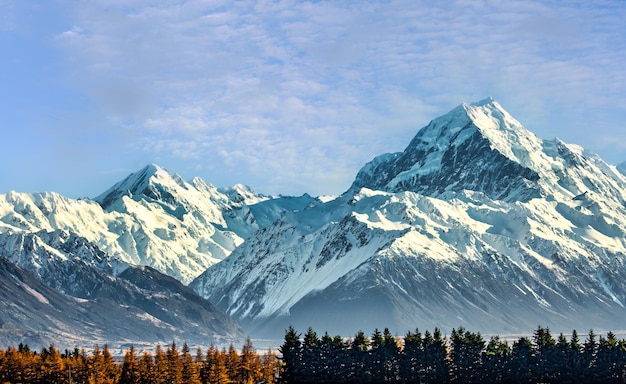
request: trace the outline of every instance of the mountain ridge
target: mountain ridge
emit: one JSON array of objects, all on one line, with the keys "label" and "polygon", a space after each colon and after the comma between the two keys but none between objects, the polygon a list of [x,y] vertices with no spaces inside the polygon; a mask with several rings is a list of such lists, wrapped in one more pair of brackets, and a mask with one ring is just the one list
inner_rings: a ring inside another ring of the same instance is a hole
[{"label": "mountain ridge", "polygon": [[[210,312],[211,304],[237,320],[251,336],[280,337],[288,324],[304,329],[310,326],[341,334],[354,331],[355,324],[367,331],[386,326],[399,333],[416,328],[450,328],[462,325],[489,333],[514,333],[542,325],[558,329],[596,327],[615,330],[626,313],[626,177],[595,154],[561,140],[540,140],[491,97],[472,104],[462,104],[420,129],[402,152],[379,155],[361,168],[349,189],[336,199],[261,195],[242,184],[220,189],[198,178],[187,181],[158,165],[149,164],[92,199],[75,200],[53,193],[30,194],[13,192],[0,195],[0,254],[7,265],[54,290],[59,302],[86,303],[87,308],[129,306],[136,318],[154,319],[181,328],[185,318],[193,319],[198,309],[197,297],[190,296],[179,307],[150,290],[153,278],[161,282],[163,290],[184,298],[190,291],[166,275],[181,281],[209,301],[199,306]],[[18,284],[17,297],[40,298]],[[211,315],[196,322],[210,328]],[[231,324],[222,328],[224,333],[237,333]],[[36,292],[44,291],[34,282],[26,284]],[[141,294],[151,299],[141,305]],[[8,296],[4,308],[13,308]],[[108,283],[94,290],[100,280]],[[68,303],[72,310],[85,311]]]},{"label": "mountain ridge", "polygon": [[178,175],[169,173],[165,168],[151,164],[131,174],[92,200],[88,199],[71,199],[52,192],[30,194],[14,192],[0,195],[0,233],[7,231],[26,231],[30,232],[64,230],[99,244],[103,251],[127,263],[148,265],[188,283],[209,266],[225,258],[232,250],[263,225],[268,225],[289,210],[302,209],[316,199],[307,195],[299,197],[280,196],[276,197],[261,195],[242,185],[237,185],[231,188],[217,188],[199,178],[186,182]]},{"label": "mountain ridge", "polygon": [[492,333],[513,333],[534,327],[537,321],[554,328],[587,327],[586,323],[608,328],[619,326],[626,301],[626,241],[625,178],[594,154],[559,140],[539,140],[491,98],[477,103],[461,105],[420,129],[403,152],[381,155],[363,167],[348,191],[334,201],[288,215],[249,238],[226,259],[197,277],[190,286],[240,321],[246,327],[262,334],[289,324],[338,332],[350,331],[341,324],[358,324],[372,328],[388,326],[401,333],[416,327],[453,327],[460,324]]}]

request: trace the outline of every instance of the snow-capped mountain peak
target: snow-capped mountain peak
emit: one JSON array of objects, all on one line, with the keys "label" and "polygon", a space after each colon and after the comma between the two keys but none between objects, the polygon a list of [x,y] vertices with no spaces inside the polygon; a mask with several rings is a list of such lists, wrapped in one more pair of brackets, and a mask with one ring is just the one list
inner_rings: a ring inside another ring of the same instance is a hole
[{"label": "snow-capped mountain peak", "polygon": [[262,227],[270,224],[285,213],[305,207],[315,199],[307,195],[300,198],[280,197],[270,197],[256,193],[246,186],[239,184],[231,188],[218,188],[197,177],[190,182],[158,165],[150,164],[136,172],[132,173],[92,200],[88,199],[78,200],[66,198],[55,193],[30,194],[13,192],[0,196],[0,234],[6,231],[21,231],[37,233],[40,238],[42,229],[49,232],[61,229],[75,234],[97,244],[105,252],[127,263],[151,266],[160,271],[187,283],[211,265],[223,259],[249,236]]},{"label": "snow-capped mountain peak", "polygon": [[543,161],[540,152],[543,142],[528,131],[493,99],[489,98],[474,104],[461,104],[448,113],[431,121],[428,125],[420,130],[402,153],[379,156],[360,170],[351,188],[364,187],[389,191],[409,190],[432,195],[448,191],[481,190],[492,198],[527,199],[541,195],[537,182],[540,178],[535,166]]},{"label": "snow-capped mountain peak", "polygon": [[626,179],[597,156],[578,146],[555,140],[540,140],[491,98],[476,103],[462,104],[420,129],[403,152],[380,155],[360,169],[351,188],[338,198],[294,213],[252,235],[226,259],[210,268],[189,285],[259,333],[280,330],[289,325],[326,329],[335,332],[350,332],[356,323],[362,329],[392,325],[398,333],[419,325],[453,327],[460,324],[496,333],[517,332],[544,323],[553,328],[571,328],[583,323],[605,328],[621,324],[626,305]]},{"label": "snow-capped mountain peak", "polygon": [[533,159],[533,155],[541,148],[542,140],[538,138],[531,132],[522,126],[522,124],[513,117],[497,102],[493,98],[489,98],[473,104],[464,104],[463,106],[468,116],[473,123],[491,143],[492,147],[510,159],[515,161],[524,166],[530,168],[535,168],[538,159]]},{"label": "snow-capped mountain peak", "polygon": [[164,168],[155,164],[149,164],[140,170],[131,174],[94,199],[100,203],[105,209],[109,208],[112,203],[120,200],[122,196],[127,196],[136,200],[143,198],[147,198],[173,204],[174,195],[192,188],[190,184],[184,181],[179,175],[170,173]]},{"label": "snow-capped mountain peak", "polygon": [[[571,198],[591,189],[608,188],[615,201],[623,200],[621,188],[625,181],[616,169],[608,165],[597,156],[576,145],[563,143],[560,139],[548,140],[540,139],[527,129],[491,97],[476,103],[461,104],[446,114],[433,120],[419,131],[403,152],[379,156],[364,166],[359,172],[351,189],[364,187],[394,192],[411,191],[436,196],[449,192],[459,192],[465,190],[479,191],[494,199],[510,201],[527,201],[534,198],[549,196],[558,200]],[[601,182],[591,181],[595,172],[609,175]]]}]

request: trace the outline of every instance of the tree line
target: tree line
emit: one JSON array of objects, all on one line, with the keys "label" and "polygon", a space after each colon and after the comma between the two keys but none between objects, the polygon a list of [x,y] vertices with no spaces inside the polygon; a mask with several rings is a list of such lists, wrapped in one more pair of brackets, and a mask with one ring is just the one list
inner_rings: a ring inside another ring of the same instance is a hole
[{"label": "tree line", "polygon": [[90,353],[78,348],[62,353],[52,345],[37,352],[22,344],[17,347],[9,347],[5,350],[0,349],[0,383],[78,383],[101,384],[203,384],[241,383],[248,384],[264,382],[270,384],[275,383],[279,375],[280,363],[275,354],[269,350],[261,355],[257,353],[248,337],[240,353],[233,347],[219,349],[212,345],[204,351],[199,346],[193,354],[186,342],[180,350],[174,342],[165,349],[158,345],[154,354],[146,350],[139,354],[132,346],[126,351],[122,362],[116,362],[106,344],[102,350],[97,347]]},{"label": "tree line", "polygon": [[360,330],[353,338],[346,340],[339,336],[331,337],[327,332],[321,337],[310,327],[303,337],[291,326],[286,332],[283,343],[280,347],[283,365],[280,378],[281,383],[529,383],[626,383],[626,341],[620,340],[611,332],[599,337],[591,330],[588,334],[585,341],[581,342],[575,329],[569,339],[561,334],[555,339],[548,328],[538,327],[530,337],[520,337],[511,344],[495,335],[486,341],[480,333],[472,332],[461,327],[453,329],[449,337],[443,335],[439,329],[422,333],[417,329],[406,334],[403,339],[393,336],[387,328],[382,332],[375,330],[370,338]]},{"label": "tree line", "polygon": [[548,328],[538,327],[530,337],[521,337],[511,343],[496,336],[485,340],[481,334],[459,327],[446,336],[436,327],[433,332],[410,331],[402,338],[391,335],[389,329],[375,330],[370,337],[360,330],[350,339],[325,333],[321,338],[311,327],[303,336],[291,326],[286,332],[278,356],[269,350],[263,354],[257,353],[248,337],[240,352],[231,345],[228,349],[211,346],[204,351],[199,346],[193,354],[186,342],[180,349],[174,342],[165,348],[157,345],[155,353],[145,350],[139,353],[132,346],[125,352],[123,361],[116,361],[106,345],[101,349],[96,347],[89,354],[83,349],[66,350],[62,353],[52,345],[37,352],[22,344],[0,351],[0,383],[63,383],[134,384],[275,383],[571,383],[626,383],[626,341],[617,339],[612,332],[598,336],[591,329],[582,343],[574,330],[568,340],[562,333],[554,339]]}]

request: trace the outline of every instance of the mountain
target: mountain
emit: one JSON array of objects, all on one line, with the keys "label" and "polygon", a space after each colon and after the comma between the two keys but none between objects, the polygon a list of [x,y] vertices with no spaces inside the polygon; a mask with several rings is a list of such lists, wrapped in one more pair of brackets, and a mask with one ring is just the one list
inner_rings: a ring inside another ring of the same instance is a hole
[{"label": "mountain", "polygon": [[[117,277],[101,274],[88,298],[65,294],[43,283],[40,278],[0,256],[0,339],[7,345],[28,344],[35,348],[53,343],[58,347],[71,349],[75,346],[91,347],[108,343],[111,348],[120,349],[129,345],[152,347],[157,343],[168,343],[174,340],[183,340],[192,344],[223,343],[242,339],[244,334],[241,328],[228,316],[176,280],[148,267],[129,267]],[[81,284],[82,275],[76,274],[78,286]]]},{"label": "mountain", "polygon": [[114,344],[168,342],[175,340],[203,343],[243,338],[243,330],[228,315],[184,285],[210,266],[224,258],[248,236],[288,212],[308,206],[318,200],[306,195],[300,197],[266,196],[257,194],[244,185],[218,189],[198,178],[188,182],[159,166],[151,164],[127,177],[94,199],[71,199],[52,192],[30,194],[13,192],[0,195],[0,257],[6,274],[5,293],[0,304],[0,334],[4,339],[40,345],[52,342],[59,346],[58,335],[63,335],[63,343],[85,345],[107,342]]},{"label": "mountain", "polygon": [[[2,307],[4,327],[18,328],[24,331],[13,335],[12,340],[21,335],[25,337],[17,342],[28,342],[34,345],[45,340],[57,344],[71,341],[81,345],[108,342],[112,345],[130,343],[169,342],[174,339],[202,342],[243,338],[243,331],[230,317],[174,278],[165,275],[149,267],[133,266],[105,253],[95,244],[74,234],[61,230],[51,232],[41,231],[34,233],[10,231],[0,234],[0,259],[4,264],[4,271],[9,274]],[[65,336],[63,341],[54,339],[61,332],[72,336]],[[24,294],[29,298],[26,302],[22,300]],[[33,297],[39,302],[34,304]]]},{"label": "mountain", "polygon": [[416,327],[449,329],[460,325],[486,333],[505,334],[527,332],[540,324],[555,329],[623,329],[626,299],[626,179],[617,169],[581,147],[554,140],[541,140],[525,128],[492,98],[461,105],[422,128],[403,152],[380,155],[360,169],[350,189],[337,199],[292,212],[249,237],[224,260],[211,266],[189,285],[238,320],[251,334],[280,336],[287,325],[349,335],[357,330],[387,327],[400,334]]},{"label": "mountain", "polygon": [[40,234],[62,230],[96,244],[105,253],[129,264],[150,266],[187,284],[211,265],[223,259],[248,236],[263,226],[267,225],[288,211],[303,208],[316,199],[306,195],[299,197],[271,197],[257,194],[241,184],[230,188],[219,189],[195,177],[190,183],[156,165],[151,164],[127,177],[94,199],[73,200],[51,192],[33,194],[12,192],[0,196],[0,234],[8,231]]}]

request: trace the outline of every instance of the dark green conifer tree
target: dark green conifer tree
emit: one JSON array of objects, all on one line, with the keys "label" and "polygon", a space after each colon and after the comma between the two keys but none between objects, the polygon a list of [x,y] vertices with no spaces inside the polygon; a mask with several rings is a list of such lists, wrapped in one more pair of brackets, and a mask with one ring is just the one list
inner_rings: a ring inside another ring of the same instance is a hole
[{"label": "dark green conifer tree", "polygon": [[439,328],[435,328],[432,335],[427,329],[424,334],[424,338],[423,342],[424,346],[424,353],[425,359],[424,366],[426,367],[424,375],[424,382],[445,383],[449,381],[449,372],[450,370],[448,356],[447,341],[443,336]]},{"label": "dark green conifer tree", "polygon": [[587,338],[584,343],[582,348],[581,359],[582,370],[581,375],[579,378],[582,382],[594,382],[596,379],[596,356],[598,348],[598,344],[595,333],[592,328],[588,334]]},{"label": "dark green conifer tree", "polygon": [[511,349],[505,341],[500,340],[499,336],[493,336],[490,339],[483,353],[483,366],[482,375],[484,382],[495,383],[500,383],[508,381],[509,377],[506,371],[511,352]]},{"label": "dark green conifer tree", "polygon": [[485,343],[480,333],[474,333],[464,329],[462,326],[457,330],[453,329],[450,339],[450,359],[452,370],[451,378],[453,382],[464,383],[478,383],[484,381],[481,376],[482,368],[482,355]]},{"label": "dark green conifer tree", "polygon": [[567,372],[567,376],[571,377],[570,382],[574,383],[578,383],[581,378],[584,377],[587,368],[586,365],[585,359],[582,352],[583,347],[580,343],[577,331],[573,329],[572,334],[570,341],[570,346],[568,358],[568,361],[570,361],[571,367],[571,374]]},{"label": "dark green conifer tree", "polygon": [[594,380],[604,383],[621,383],[622,382],[623,361],[621,356],[623,352],[618,341],[612,332],[608,332],[606,338],[600,335],[596,356],[594,371],[595,371]]},{"label": "dark green conifer tree", "polygon": [[403,352],[400,359],[400,374],[404,382],[411,383],[417,383],[422,381],[422,378],[424,369],[423,365],[424,361],[424,352],[422,336],[418,328],[414,333],[409,330],[405,336]]},{"label": "dark green conifer tree", "polygon": [[382,349],[383,357],[384,381],[390,383],[394,383],[399,381],[399,369],[400,349],[395,337],[391,334],[389,329],[385,328],[383,332],[383,344]]},{"label": "dark green conifer tree", "polygon": [[534,351],[531,340],[525,337],[521,337],[519,340],[514,342],[508,366],[507,373],[510,377],[510,380],[515,383],[529,383],[534,382],[533,377],[533,368],[535,361]]},{"label": "dark green conifer tree", "polygon": [[282,355],[283,367],[281,374],[281,382],[291,384],[301,382],[303,379],[302,374],[303,370],[302,347],[300,336],[292,325],[286,331],[283,344],[279,347],[279,351]]},{"label": "dark green conifer tree", "polygon": [[371,343],[369,339],[362,330],[359,330],[352,341],[349,351],[348,365],[350,366],[348,378],[347,382],[362,383],[367,382],[369,375],[369,371],[368,367],[369,361],[369,350]]},{"label": "dark green conifer tree", "polygon": [[345,372],[345,367],[341,367],[345,362],[340,361],[345,356],[341,356],[342,351],[335,346],[334,339],[326,331],[319,341],[320,357],[319,376],[325,378],[325,382],[341,382],[346,376],[341,377],[342,371]]},{"label": "dark green conifer tree", "polygon": [[377,327],[371,337],[371,348],[369,351],[368,360],[366,364],[366,368],[369,368],[368,376],[369,382],[380,383],[385,381],[385,361],[384,340],[383,335]]},{"label": "dark green conifer tree", "polygon": [[558,352],[556,348],[556,342],[552,336],[549,329],[540,326],[533,332],[533,341],[535,354],[533,375],[534,379],[543,382],[555,382],[558,372],[560,368],[558,364]]},{"label": "dark green conifer tree", "polygon": [[320,346],[320,341],[315,331],[310,327],[309,327],[303,338],[302,347],[303,369],[303,376],[304,382],[315,382],[318,380],[323,379],[320,374],[323,364],[321,359]]}]

